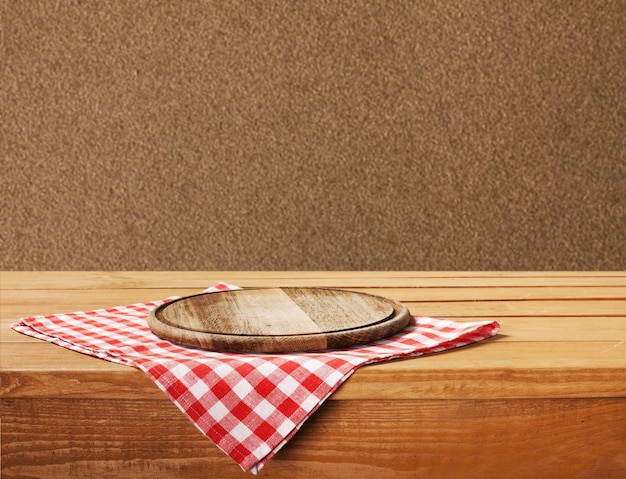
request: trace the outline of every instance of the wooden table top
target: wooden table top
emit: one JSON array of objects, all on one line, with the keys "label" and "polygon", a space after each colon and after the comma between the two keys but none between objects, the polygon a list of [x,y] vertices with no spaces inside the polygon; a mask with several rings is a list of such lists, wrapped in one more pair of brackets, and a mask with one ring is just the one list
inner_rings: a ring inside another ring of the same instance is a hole
[{"label": "wooden table top", "polygon": [[342,288],[390,297],[407,305],[412,314],[467,321],[494,319],[500,323],[501,331],[497,337],[451,352],[436,354],[410,360],[395,361],[361,368],[332,396],[330,400],[369,399],[400,399],[557,398],[626,397],[626,272],[1,272],[1,396],[11,397],[162,398],[162,392],[139,370],[90,357],[20,334],[10,329],[10,324],[23,316],[87,310],[197,293],[215,282],[225,281],[244,287],[308,286]]}]

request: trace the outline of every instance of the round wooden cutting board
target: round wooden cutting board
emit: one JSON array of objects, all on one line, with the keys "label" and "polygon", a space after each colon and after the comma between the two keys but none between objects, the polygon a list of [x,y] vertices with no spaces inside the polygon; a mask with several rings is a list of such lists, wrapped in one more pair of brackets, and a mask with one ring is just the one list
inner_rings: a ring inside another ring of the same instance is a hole
[{"label": "round wooden cutting board", "polygon": [[178,344],[212,350],[248,353],[281,353],[342,348],[370,342],[387,337],[403,329],[410,321],[410,314],[405,305],[390,299],[363,293],[335,289],[284,287],[238,290],[201,294],[178,299],[155,308],[148,317],[148,324],[156,335]]}]

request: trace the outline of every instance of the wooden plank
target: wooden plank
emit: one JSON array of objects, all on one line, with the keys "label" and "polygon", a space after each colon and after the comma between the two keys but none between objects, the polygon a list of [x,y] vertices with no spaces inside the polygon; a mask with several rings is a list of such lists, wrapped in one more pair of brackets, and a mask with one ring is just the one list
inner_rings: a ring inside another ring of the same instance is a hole
[{"label": "wooden plank", "polygon": [[458,316],[480,318],[495,318],[518,316],[532,317],[541,316],[545,317],[576,316],[580,317],[591,316],[607,316],[624,317],[626,310],[626,300],[586,300],[557,300],[499,301],[472,302],[468,301],[450,302],[405,302],[412,315],[437,317],[442,318],[454,318]]},{"label": "wooden plank", "polygon": [[8,290],[2,291],[2,304],[0,308],[0,315],[3,319],[14,320],[24,316],[40,315],[81,311],[87,311],[137,303],[159,300],[174,296],[185,296],[199,293],[202,291],[189,289],[176,291],[168,290],[130,289],[104,289],[87,291],[75,290]]},{"label": "wooden plank", "polygon": [[243,287],[262,286],[306,286],[351,287],[378,287],[382,284],[391,287],[429,286],[433,287],[496,286],[626,286],[626,272],[410,272],[267,272],[197,271],[175,272],[160,271],[154,272],[104,272],[100,271],[88,272],[42,272],[2,271],[0,275],[0,288],[5,289],[86,289],[119,288],[127,289],[142,288],[181,288],[202,289],[216,282],[223,281],[235,283]]},{"label": "wooden plank", "polygon": [[[525,317],[513,316],[497,318],[501,327],[499,341],[516,341],[539,342],[549,341],[553,342],[560,341],[614,341],[618,342],[626,340],[626,316],[605,317],[597,316],[587,316],[573,317],[569,316],[557,317],[547,317],[539,316]],[[469,321],[476,318],[462,317],[456,317],[455,320]]]},{"label": "wooden plank", "polygon": [[[442,288],[414,287],[394,288],[351,288],[351,291],[384,296],[400,301],[438,301],[521,300],[546,299],[626,299],[626,285],[622,286],[603,286],[591,287],[587,286],[569,287],[471,287],[456,288],[454,287]],[[81,300],[88,298],[102,302],[119,297],[116,301],[138,302],[176,296],[187,296],[201,293],[204,289],[174,288],[152,289],[147,288],[127,289],[114,289],[106,288],[88,291],[71,289],[63,290],[33,289],[27,290],[3,290],[2,306],[22,305],[26,302],[44,305],[55,304],[61,298],[69,300],[73,298]]]},{"label": "wooden plank", "polygon": [[404,398],[422,397],[453,398],[476,398],[593,397],[626,397],[626,341],[588,343],[499,343],[495,341],[488,345],[477,344],[456,350],[422,357],[408,361],[393,361],[361,368],[346,386],[347,398],[342,397],[342,390],[337,391],[335,400],[358,398],[370,399],[384,392],[384,396]]},{"label": "wooden plank", "polygon": [[[500,288],[481,290],[449,289],[445,293],[438,289],[429,294],[430,290],[364,289],[360,291],[381,295],[405,303],[414,315],[451,317],[460,316],[474,317],[479,316],[499,317],[518,316],[626,316],[626,288],[617,287],[603,288],[572,288],[567,291],[548,291],[535,288],[514,289]],[[201,292],[192,289],[166,290],[137,289],[119,290],[103,289],[86,292],[78,290],[33,290],[29,291],[11,290],[2,291],[2,303],[0,307],[0,316],[6,324],[24,316],[91,310],[161,299],[174,296],[187,296]]]},{"label": "wooden plank", "polygon": [[[494,339],[455,350],[406,360],[388,362],[362,367],[332,396],[331,400],[415,398],[581,397],[626,397],[625,367],[626,341],[517,343],[500,342]],[[141,397],[149,391],[148,385],[136,376],[144,374],[136,370],[41,342],[37,343],[7,343],[1,359],[2,395],[9,397],[54,397],[63,396],[98,397],[104,392],[109,397],[117,397],[117,390],[123,374],[128,374],[128,384],[138,388]],[[107,392],[105,385],[111,373],[116,373]],[[127,398],[128,391],[124,389],[118,393]]]},{"label": "wooden plank", "polygon": [[127,477],[140,478],[222,477],[226,473],[234,477],[244,475],[238,465],[219,450],[188,421],[172,403],[166,400],[101,400],[90,398],[37,400],[4,398],[0,400],[2,416],[2,479],[30,477],[46,479]]},{"label": "wooden plank", "polygon": [[[623,477],[626,473],[626,398],[607,399],[564,399],[510,400],[332,401],[319,410],[261,472],[260,476],[277,478],[310,477],[338,478],[358,476],[364,479],[429,477],[434,479],[456,477],[487,479],[501,478],[504,470],[507,478],[550,477]],[[42,401],[24,398],[6,398],[1,401],[3,424],[3,478],[129,477],[140,478],[166,477],[170,478],[243,477],[242,471],[193,427],[168,401],[136,400],[53,399]]]},{"label": "wooden plank", "polygon": [[[586,286],[626,286],[626,276],[602,276],[583,278],[576,276],[561,276],[549,277],[541,276],[533,277],[529,276],[479,277],[408,277],[394,277],[388,278],[384,276],[375,277],[336,278],[331,276],[327,278],[248,278],[221,277],[221,280],[244,287],[308,286],[315,287],[341,287],[350,289],[357,288],[380,288],[382,283],[387,287],[396,287],[401,288],[424,287],[456,288],[471,287],[483,288],[498,287],[511,287]],[[198,283],[199,288],[205,283]]]},{"label": "wooden plank", "polygon": [[[554,341],[603,341],[622,340],[626,339],[626,316],[559,316],[555,317],[539,316],[526,317],[520,316],[496,317],[501,327],[499,341],[531,341],[535,342]],[[14,331],[9,327],[18,318],[3,318],[0,322],[0,335],[2,343],[23,342],[39,342],[42,341]],[[455,316],[454,320],[466,322],[474,321],[478,318],[464,316]]]},{"label": "wooden plank", "polygon": [[44,400],[51,398],[68,398],[100,399],[155,400],[166,399],[165,395],[146,374],[139,370],[128,366],[123,366],[112,363],[107,363],[96,368],[75,370],[67,368],[63,369],[63,363],[68,362],[61,359],[57,361],[61,367],[57,369],[35,371],[29,370],[0,371],[1,384],[0,397],[5,398],[19,397],[24,398],[37,398]]},{"label": "wooden plank", "polygon": [[458,288],[454,287],[440,288],[419,287],[405,288],[357,288],[353,290],[373,294],[383,294],[402,302],[437,301],[491,301],[502,300],[507,301],[582,299],[626,299],[626,285],[622,286],[599,286],[595,287],[583,286],[564,287],[560,286],[490,287],[466,287]]}]

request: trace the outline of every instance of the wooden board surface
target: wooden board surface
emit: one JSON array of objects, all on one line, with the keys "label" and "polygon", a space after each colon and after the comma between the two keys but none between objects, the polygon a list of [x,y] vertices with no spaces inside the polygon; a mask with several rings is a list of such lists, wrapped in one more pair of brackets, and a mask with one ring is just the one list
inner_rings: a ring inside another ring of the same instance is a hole
[{"label": "wooden board surface", "polygon": [[[332,401],[325,404],[257,476],[266,479],[433,479],[460,478],[464,479],[595,478],[623,479],[626,466],[624,430],[626,423],[624,400],[611,398],[591,401],[578,399],[498,400],[406,400]],[[2,402],[3,426],[3,479],[43,478],[48,479],[85,478],[182,479],[242,479],[255,477],[245,473],[229,458],[214,447],[189,421],[181,420],[179,410],[170,402],[151,400],[111,400],[55,398],[44,401],[28,398],[10,398]]]},{"label": "wooden board surface", "polygon": [[248,353],[279,353],[343,348],[384,338],[401,330],[408,324],[410,317],[408,309],[397,301],[368,294],[328,288],[253,288],[247,289],[200,294],[178,299],[160,306],[149,314],[148,323],[155,334],[178,344],[214,350]]},{"label": "wooden board surface", "polygon": [[195,429],[142,371],[79,354],[14,332],[9,325],[21,316],[94,309],[168,297],[192,295],[221,280],[247,288],[299,286],[344,288],[398,299],[414,313],[465,321],[496,319],[502,326],[499,336],[468,347],[413,359],[366,366],[356,371],[258,475],[265,478],[317,477],[406,478],[474,477],[484,479],[506,477],[626,477],[626,272],[159,272],[2,272],[0,278],[0,340],[3,478],[127,477],[148,478],[246,477],[240,469]]}]

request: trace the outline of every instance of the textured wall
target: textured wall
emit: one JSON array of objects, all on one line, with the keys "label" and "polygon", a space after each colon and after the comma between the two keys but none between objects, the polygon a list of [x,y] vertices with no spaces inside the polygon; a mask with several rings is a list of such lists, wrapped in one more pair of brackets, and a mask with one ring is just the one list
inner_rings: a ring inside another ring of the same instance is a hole
[{"label": "textured wall", "polygon": [[2,34],[2,268],[8,269],[626,269],[626,237],[625,2],[620,0],[514,1],[223,1],[146,2],[140,1],[1,1]]}]

